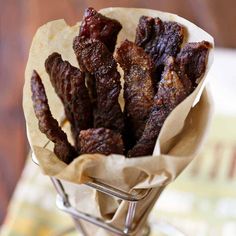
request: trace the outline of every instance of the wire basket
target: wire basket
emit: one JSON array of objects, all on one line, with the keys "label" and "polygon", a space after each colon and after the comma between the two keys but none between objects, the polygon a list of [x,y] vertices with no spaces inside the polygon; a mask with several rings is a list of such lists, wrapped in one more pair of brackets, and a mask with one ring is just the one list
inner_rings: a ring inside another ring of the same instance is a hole
[{"label": "wire basket", "polygon": [[[124,201],[128,202],[128,210],[125,219],[124,224],[122,228],[118,228],[102,219],[86,213],[80,211],[73,206],[72,205],[61,180],[54,177],[50,177],[51,180],[57,192],[56,203],[57,207],[61,210],[67,213],[72,217],[75,224],[76,229],[84,235],[87,235],[85,230],[83,226],[80,221],[83,220],[102,228],[116,235],[124,235],[129,236],[135,235],[143,230],[143,235],[149,235],[150,230],[146,223],[146,217],[142,217],[146,214],[148,214],[150,209],[146,210],[143,216],[139,216],[139,220],[135,222],[134,221],[135,214],[137,205],[138,202],[145,199],[154,189],[145,189],[138,191],[136,190],[130,193],[108,185],[104,183],[98,181],[94,179],[92,182],[85,183],[86,186],[107,195],[118,199]],[[39,165],[37,160],[34,154],[32,154],[32,159],[35,164]],[[160,188],[160,193],[162,190]]]},{"label": "wire basket", "polygon": [[[86,183],[87,186],[96,190],[103,193],[121,200],[128,202],[128,209],[123,228],[118,228],[100,218],[95,217],[89,214],[81,212],[71,205],[69,198],[64,189],[62,182],[58,179],[51,177],[51,180],[58,194],[56,202],[58,208],[63,211],[69,214],[73,219],[75,223],[77,229],[85,235],[86,233],[81,224],[79,220],[83,220],[93,224],[106,230],[116,234],[117,235],[134,235],[141,231],[145,224],[146,217],[139,216],[140,220],[134,224],[134,220],[137,203],[141,200],[145,199],[150,193],[153,190],[151,189],[144,190],[138,193],[138,192],[133,194],[122,191],[118,189],[95,180],[92,182]],[[149,231],[146,226],[145,230],[145,235],[148,235]]]},{"label": "wire basket", "polygon": [[[75,223],[75,227],[67,229],[54,236],[64,236],[68,233],[75,230],[79,232],[84,236],[88,235],[84,227],[81,223],[81,220],[92,224],[96,226],[104,229],[118,236],[133,236],[138,234],[140,236],[146,236],[150,235],[151,229],[147,223],[147,217],[153,207],[152,203],[145,211],[143,215],[141,215],[134,221],[137,205],[139,201],[144,200],[153,192],[157,190],[154,188],[139,190],[140,191],[135,190],[131,193],[123,191],[119,189],[98,181],[94,179],[92,182],[85,183],[86,186],[109,196],[119,199],[128,203],[128,208],[127,213],[125,217],[123,227],[119,228],[107,222],[103,219],[81,211],[72,205],[70,201],[69,196],[66,192],[61,180],[54,177],[50,177],[50,178],[57,193],[56,202],[58,209],[70,215]],[[187,236],[185,234],[171,224],[164,222],[157,222],[156,226],[159,228],[159,232],[161,235],[176,236]],[[39,164],[34,154],[32,154],[32,159],[35,164],[39,165]],[[165,187],[160,187],[157,193],[159,196]]]}]

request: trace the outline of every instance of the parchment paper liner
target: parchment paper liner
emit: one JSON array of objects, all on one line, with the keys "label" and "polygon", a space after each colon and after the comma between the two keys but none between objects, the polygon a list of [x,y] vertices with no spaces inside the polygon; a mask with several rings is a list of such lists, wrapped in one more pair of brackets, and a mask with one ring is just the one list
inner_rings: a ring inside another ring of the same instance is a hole
[{"label": "parchment paper liner", "polygon": [[[53,116],[60,121],[64,116],[64,109],[61,102],[55,93],[44,67],[45,60],[51,53],[56,51],[61,54],[64,60],[68,60],[73,66],[78,66],[72,47],[72,41],[79,31],[80,22],[73,26],[68,26],[64,20],[57,20],[48,23],[40,27],[34,37],[31,47],[28,61],[25,73],[25,82],[23,98],[23,105],[27,129],[27,133],[31,148],[40,164],[41,169],[46,175],[53,176],[62,179],[70,196],[72,203],[81,210],[86,212],[106,219],[109,218],[112,223],[117,226],[121,226],[124,221],[124,216],[127,211],[127,204],[124,202],[120,203],[113,199],[86,187],[72,184],[76,182],[80,184],[95,178],[103,182],[127,191],[132,189],[149,188],[156,188],[146,200],[139,203],[137,210],[137,217],[142,216],[148,207],[154,204],[159,195],[158,193],[160,186],[165,186],[176,178],[190,162],[198,152],[207,132],[211,112],[209,98],[206,91],[203,92],[207,77],[207,73],[213,60],[213,49],[210,50],[206,72],[204,77],[199,85],[192,94],[181,103],[168,117],[163,126],[155,147],[153,156],[128,159],[120,155],[112,155],[108,156],[98,155],[83,155],[76,159],[68,166],[59,160],[52,151],[53,147],[44,134],[39,131],[31,100],[30,81],[33,69],[37,70],[41,77],[44,84]],[[144,9],[124,8],[107,8],[100,11],[103,14],[120,21],[123,26],[118,38],[118,45],[126,38],[133,41],[135,36],[135,30],[140,16],[145,15],[155,17],[159,17],[163,20],[178,22],[186,27],[188,32],[187,42],[195,42],[206,40],[214,44],[212,37],[194,24],[176,15],[153,10]],[[63,127],[72,142],[68,121]],[[99,235],[107,235],[102,230],[96,230]],[[123,107],[122,96],[120,102]]]}]

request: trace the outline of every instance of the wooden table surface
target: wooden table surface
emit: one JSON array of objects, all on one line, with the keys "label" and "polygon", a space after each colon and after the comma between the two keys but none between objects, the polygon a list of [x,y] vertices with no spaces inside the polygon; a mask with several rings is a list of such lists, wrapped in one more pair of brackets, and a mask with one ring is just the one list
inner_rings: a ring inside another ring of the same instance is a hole
[{"label": "wooden table surface", "polygon": [[[234,5],[234,0],[229,0],[227,4],[223,4],[222,1],[206,1],[202,0],[190,1],[181,0],[177,1],[173,0],[170,1],[160,0],[147,1],[149,0],[119,1],[115,0],[109,1],[104,0],[98,1],[60,0],[0,0],[0,86],[1,90],[0,97],[0,133],[1,131],[0,140],[0,224],[2,221],[6,211],[9,200],[19,177],[21,173],[28,150],[27,137],[26,139],[24,119],[22,109],[22,89],[24,81],[24,71],[32,38],[37,28],[48,21],[60,18],[64,18],[69,24],[73,24],[81,19],[84,9],[90,5],[97,9],[111,6],[130,7],[139,7],[156,9],[176,13],[192,21],[205,29],[216,37],[216,41],[218,45],[231,47],[236,46],[236,32],[234,24],[235,20]],[[227,27],[223,26],[227,23]]]}]

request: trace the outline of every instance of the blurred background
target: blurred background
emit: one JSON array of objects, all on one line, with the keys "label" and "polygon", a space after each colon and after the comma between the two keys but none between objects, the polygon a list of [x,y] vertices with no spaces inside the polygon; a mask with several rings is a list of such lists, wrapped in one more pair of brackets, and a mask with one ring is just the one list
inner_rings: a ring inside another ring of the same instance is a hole
[{"label": "blurred background", "polygon": [[[236,123],[234,123],[236,115],[236,99],[235,95],[236,85],[236,74],[235,70],[236,66],[236,0],[177,0],[179,1],[171,0],[137,0],[129,1],[115,0],[110,1],[102,0],[98,1],[68,0],[0,0],[0,86],[1,90],[0,97],[0,197],[0,223],[2,223],[7,211],[8,204],[10,200],[18,180],[21,175],[29,149],[27,141],[24,119],[22,109],[22,91],[24,80],[24,71],[32,38],[38,27],[47,22],[55,19],[64,18],[68,23],[72,25],[81,20],[85,8],[91,6],[98,10],[105,7],[135,7],[148,8],[175,13],[195,23],[213,36],[217,47],[215,61],[211,74],[214,79],[211,83],[212,93],[215,100],[215,109],[217,118],[214,122],[214,132],[211,133],[213,139],[217,137],[219,140],[213,145],[216,150],[214,155],[219,155],[225,151],[223,142],[230,134],[230,152],[227,148],[228,156],[223,158],[231,158],[230,167],[231,178],[235,176],[236,162]],[[219,133],[215,134],[219,127]]]}]

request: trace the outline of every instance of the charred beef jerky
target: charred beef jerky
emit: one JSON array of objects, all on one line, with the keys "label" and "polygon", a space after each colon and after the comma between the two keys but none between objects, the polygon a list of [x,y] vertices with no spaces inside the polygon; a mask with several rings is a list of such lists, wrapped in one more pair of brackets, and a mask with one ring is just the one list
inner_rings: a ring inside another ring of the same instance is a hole
[{"label": "charred beef jerky", "polygon": [[180,70],[184,72],[189,78],[192,82],[195,88],[199,82],[201,78],[204,74],[206,69],[207,60],[209,49],[211,48],[211,44],[210,43],[206,41],[201,41],[203,42],[192,43],[188,43],[184,45],[180,52],[177,56],[177,62],[180,66]]},{"label": "charred beef jerky", "polygon": [[122,27],[120,23],[117,20],[109,18],[99,13],[94,9],[90,7],[85,10],[84,16],[81,24],[79,36],[85,36],[86,38],[97,39],[104,43],[110,52],[114,52],[116,42],[118,33],[119,33]]},{"label": "charred beef jerky", "polygon": [[175,59],[173,57],[169,57],[166,65],[164,73],[163,71],[162,79],[159,84],[158,92],[155,98],[158,104],[162,104],[167,110],[171,111],[187,96],[191,93],[192,89],[192,84],[188,77],[183,73],[182,72],[176,63]]},{"label": "charred beef jerky", "polygon": [[103,128],[99,128],[95,129],[90,129],[81,131],[79,136],[80,140],[81,152],[82,154],[89,153],[98,153],[102,154],[107,155],[114,153],[115,154],[123,154],[124,149],[123,144],[122,138],[120,134],[111,130]]},{"label": "charred beef jerky", "polygon": [[[113,53],[114,51],[118,33],[119,33],[122,27],[120,23],[116,20],[107,17],[97,12],[95,9],[91,8],[87,8],[85,11],[83,19],[81,24],[79,36],[83,36],[87,38],[90,38],[99,40],[104,43],[109,50],[109,51]],[[96,82],[93,75],[89,74],[86,74],[86,83],[88,87],[91,101],[93,104],[96,103],[97,96],[96,91]],[[84,65],[80,63],[80,67],[84,72],[85,70]]]},{"label": "charred beef jerky", "polygon": [[50,80],[55,90],[55,91],[62,101],[64,106],[66,115],[71,124],[72,131],[75,141],[77,149],[78,147],[78,136],[81,129],[87,129],[92,127],[92,108],[87,88],[86,89],[84,75],[78,68],[74,67],[67,61],[63,61],[61,55],[57,53],[54,53],[49,56],[45,62],[46,71],[49,74]]},{"label": "charred beef jerky", "polygon": [[[165,68],[160,82],[158,91],[154,99],[154,105],[151,112],[146,124],[143,134],[141,138],[137,143],[132,150],[129,151],[128,156],[133,157],[143,156],[152,154],[155,144],[157,138],[164,122],[167,117],[174,108],[187,97],[192,90],[191,82],[186,76],[179,72],[178,68],[175,63],[173,58],[170,57]],[[178,75],[181,74],[181,77]]]},{"label": "charred beef jerky", "polygon": [[143,132],[146,121],[148,117],[153,104],[153,99],[155,94],[153,84],[152,78],[153,70],[153,63],[150,57],[145,52],[141,47],[138,47],[135,43],[125,40],[117,50],[116,58],[118,62],[121,66],[124,71],[124,82],[125,115],[125,119],[127,124],[127,128],[131,134],[133,134],[133,138],[136,142],[140,138]]},{"label": "charred beef jerky", "polygon": [[52,116],[48,103],[44,87],[40,78],[36,71],[34,71],[31,79],[31,83],[32,99],[35,113],[39,123],[38,123],[40,131],[45,134],[48,138],[50,140],[54,143],[54,152],[58,158],[68,164],[77,156],[75,149],[71,146],[67,139],[67,135],[63,132],[58,123]]},{"label": "charred beef jerky", "polygon": [[183,43],[184,35],[184,27],[176,22],[164,22],[159,18],[154,18],[145,16],[141,16],[138,26],[136,30],[136,36],[135,43],[139,46],[143,48],[150,55],[153,60],[155,64],[155,75],[156,73],[155,79],[159,81],[162,71],[164,67],[165,61],[169,56],[175,57],[180,50],[181,44]]},{"label": "charred beef jerky", "polygon": [[97,97],[96,104],[94,110],[94,128],[103,127],[123,133],[124,125],[123,115],[118,100],[119,94],[121,89],[120,80],[120,75],[117,70],[117,64],[114,59],[112,55],[105,45],[101,41],[94,39],[88,39],[84,37],[77,36],[74,40],[73,47],[78,60],[79,64],[83,64],[86,69],[86,71],[95,76],[96,83],[96,87]]}]

